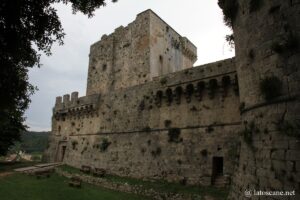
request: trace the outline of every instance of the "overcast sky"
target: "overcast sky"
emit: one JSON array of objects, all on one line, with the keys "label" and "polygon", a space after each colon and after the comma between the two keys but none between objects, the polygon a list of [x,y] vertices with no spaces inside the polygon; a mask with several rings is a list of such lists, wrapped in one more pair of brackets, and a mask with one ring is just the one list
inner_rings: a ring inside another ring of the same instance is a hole
[{"label": "overcast sky", "polygon": [[151,9],[155,12],[180,34],[186,37],[198,47],[198,60],[195,66],[235,56],[233,51],[231,50],[225,41],[225,35],[232,33],[223,23],[221,11],[217,4],[217,0],[148,0],[119,0],[119,2],[114,4],[108,2],[107,6],[97,10],[94,17],[90,19],[79,13],[73,15],[70,5],[59,4],[55,5],[63,27],[66,34],[63,46],[54,45],[52,49],[53,55],[49,57],[43,55],[41,61],[43,65],[41,68],[36,68],[31,70],[29,75],[31,83],[40,88],[32,97],[32,102],[26,113],[27,118],[26,123],[30,128],[30,130],[38,131],[51,129],[51,119],[52,111],[55,101],[55,97],[75,91],[79,91],[79,96],[85,96],[88,62],[89,48],[91,44],[99,40],[103,34],[110,34],[118,27],[122,25],[125,26],[136,18],[136,15],[144,10]]}]

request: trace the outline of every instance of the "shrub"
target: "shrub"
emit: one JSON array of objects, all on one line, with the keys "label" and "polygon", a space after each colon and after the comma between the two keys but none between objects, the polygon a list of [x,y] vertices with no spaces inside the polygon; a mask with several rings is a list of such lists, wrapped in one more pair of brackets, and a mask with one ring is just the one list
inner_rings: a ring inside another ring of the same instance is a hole
[{"label": "shrub", "polygon": [[249,124],[245,124],[245,128],[242,133],[244,140],[249,146],[252,146],[253,141],[252,138],[254,133],[259,133],[260,131],[256,126],[254,122],[253,121],[248,125]]},{"label": "shrub", "polygon": [[253,49],[250,49],[248,53],[248,58],[249,56],[250,60],[253,60],[255,58],[255,54]]},{"label": "shrub", "polygon": [[225,38],[231,48],[234,48],[235,46],[234,39],[234,35],[232,34],[228,35],[226,35]]},{"label": "shrub", "polygon": [[99,147],[101,152],[102,152],[106,151],[109,146],[110,146],[111,142],[107,141],[109,140],[105,138],[103,138],[101,143]]},{"label": "shrub", "polygon": [[209,133],[213,132],[214,130],[214,128],[210,125],[206,128],[206,132]]},{"label": "shrub", "polygon": [[171,120],[165,120],[164,123],[165,127],[168,127],[166,128],[170,127],[170,126],[172,122]]},{"label": "shrub", "polygon": [[142,100],[139,105],[139,110],[142,111],[145,109],[145,102],[146,101]]},{"label": "shrub", "polygon": [[163,86],[164,85],[167,83],[167,79],[168,78],[164,77],[160,79],[160,82]]},{"label": "shrub", "polygon": [[288,136],[295,137],[299,139],[300,139],[300,122],[283,121],[282,121],[278,123],[277,124],[277,128],[279,132]]},{"label": "shrub", "polygon": [[292,52],[297,50],[299,45],[298,42],[297,38],[294,34],[290,33],[289,33],[285,36],[287,37],[280,42],[276,41],[274,41],[271,45],[271,50],[279,54],[281,54],[286,51],[292,51]]},{"label": "shrub", "polygon": [[284,47],[277,42],[273,42],[271,45],[271,50],[279,54],[283,52]]},{"label": "shrub", "polygon": [[145,127],[141,130],[145,132],[150,132],[151,130],[152,129],[148,126]]},{"label": "shrub", "polygon": [[168,142],[173,142],[178,143],[182,141],[182,138],[179,137],[181,132],[182,131],[178,128],[172,128],[168,130],[168,134],[169,138]]},{"label": "shrub", "polygon": [[239,108],[240,112],[242,112],[245,108],[245,102],[241,102]]},{"label": "shrub", "polygon": [[271,77],[267,77],[260,82],[260,88],[261,92],[266,100],[269,101],[275,98],[276,97],[280,96],[282,91],[282,83],[280,79],[277,77],[273,76]]},{"label": "shrub", "polygon": [[185,177],[179,181],[180,185],[181,185],[185,186],[187,183],[187,178]]},{"label": "shrub", "polygon": [[260,8],[262,4],[262,0],[250,0],[249,5],[249,9],[250,13],[256,11]]},{"label": "shrub", "polygon": [[162,148],[158,147],[156,149],[151,151],[152,156],[155,157],[159,156],[161,153],[161,149]]},{"label": "shrub", "polygon": [[293,34],[291,33],[289,33],[286,40],[285,45],[285,47],[287,50],[294,51],[297,49],[299,44],[298,43],[297,37]]},{"label": "shrub", "polygon": [[223,10],[224,20],[225,24],[230,27],[232,28],[233,26],[233,24],[237,15],[239,5],[237,0],[219,0],[218,3],[219,7]]},{"label": "shrub", "polygon": [[74,151],[78,143],[75,139],[73,142],[72,140],[72,148]]},{"label": "shrub", "polygon": [[201,155],[204,157],[207,157],[208,153],[206,149],[205,149],[201,151]]}]

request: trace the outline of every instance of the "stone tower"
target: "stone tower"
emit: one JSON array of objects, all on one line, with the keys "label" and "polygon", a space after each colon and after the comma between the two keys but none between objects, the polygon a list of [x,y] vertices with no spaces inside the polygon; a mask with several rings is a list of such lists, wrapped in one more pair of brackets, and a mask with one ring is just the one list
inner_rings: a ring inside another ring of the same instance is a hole
[{"label": "stone tower", "polygon": [[[295,191],[299,196],[300,184],[300,144],[299,140],[300,114],[299,92],[300,88],[300,75],[299,66],[300,62],[299,45],[300,28],[299,23],[300,2],[296,0],[274,0],[270,1],[250,0],[224,0],[218,2],[223,11],[226,21],[233,26],[236,54],[236,64],[239,83],[241,116],[243,125],[240,158],[238,169],[233,181],[233,189],[231,193],[231,199],[247,199],[244,194],[245,190],[282,191]],[[252,196],[252,199],[270,199],[270,197]]]},{"label": "stone tower", "polygon": [[92,45],[90,49],[90,54],[87,87],[87,95],[99,93],[107,93],[108,91],[121,89],[145,83],[151,81],[156,77],[192,67],[197,59],[197,48],[185,37],[180,36],[176,31],[151,10],[147,10],[137,15],[136,20],[124,27],[122,26],[116,29],[114,33],[102,36],[101,40]]}]

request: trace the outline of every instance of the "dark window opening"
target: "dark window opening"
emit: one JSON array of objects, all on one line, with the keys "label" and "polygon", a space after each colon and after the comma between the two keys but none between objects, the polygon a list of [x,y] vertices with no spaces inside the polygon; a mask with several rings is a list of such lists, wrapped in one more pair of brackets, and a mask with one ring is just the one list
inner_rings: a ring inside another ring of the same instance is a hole
[{"label": "dark window opening", "polygon": [[102,70],[105,71],[107,68],[107,64],[103,64],[102,66]]},{"label": "dark window opening", "polygon": [[63,161],[65,154],[66,150],[66,146],[62,146],[61,159],[61,163]]},{"label": "dark window opening", "polygon": [[213,157],[213,164],[212,171],[213,169],[212,174],[213,178],[218,176],[222,176],[223,174],[223,157]]}]

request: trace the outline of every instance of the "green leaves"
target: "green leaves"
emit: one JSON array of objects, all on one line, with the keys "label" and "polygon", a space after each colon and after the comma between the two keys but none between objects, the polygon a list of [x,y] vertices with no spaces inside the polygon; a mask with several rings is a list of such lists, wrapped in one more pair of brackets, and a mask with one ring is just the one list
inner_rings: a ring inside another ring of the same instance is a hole
[{"label": "green leaves", "polygon": [[28,68],[36,66],[40,67],[40,55],[34,47],[34,44],[39,51],[51,56],[51,47],[56,42],[62,45],[65,34],[56,10],[53,6],[54,3],[71,3],[75,14],[77,10],[91,17],[96,9],[105,5],[105,0],[2,0],[0,7],[0,67],[1,65],[0,75],[0,155],[6,153],[10,145],[16,140],[20,139],[20,133],[26,129],[23,114],[28,107],[30,102],[30,97],[36,89],[34,86],[29,83],[28,72]]}]

